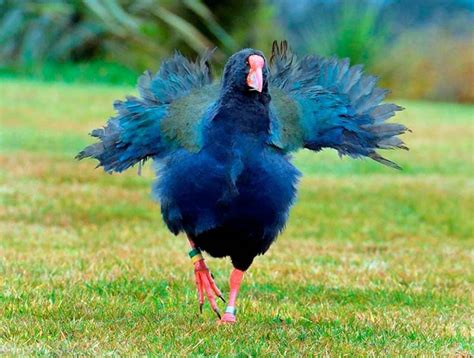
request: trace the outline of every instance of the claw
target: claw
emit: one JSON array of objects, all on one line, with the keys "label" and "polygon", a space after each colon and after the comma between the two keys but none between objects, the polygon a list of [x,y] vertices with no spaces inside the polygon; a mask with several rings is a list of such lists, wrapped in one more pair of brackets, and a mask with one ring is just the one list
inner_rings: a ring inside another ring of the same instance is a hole
[{"label": "claw", "polygon": [[218,295],[219,298],[225,303],[226,303],[226,301],[222,295]]},{"label": "claw", "polygon": [[203,312],[203,304],[201,303],[199,305],[199,309],[201,315]]},{"label": "claw", "polygon": [[213,309],[214,311],[217,315],[219,319],[221,319],[221,315],[219,310],[217,309],[219,308],[215,308]]}]

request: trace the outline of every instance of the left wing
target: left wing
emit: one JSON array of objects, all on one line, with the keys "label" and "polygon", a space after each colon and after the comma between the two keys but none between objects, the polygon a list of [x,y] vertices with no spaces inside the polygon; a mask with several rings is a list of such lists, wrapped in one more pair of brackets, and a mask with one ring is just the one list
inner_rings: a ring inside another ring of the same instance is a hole
[{"label": "left wing", "polygon": [[349,66],[349,60],[327,59],[314,56],[309,56],[299,59],[289,51],[286,41],[279,44],[274,41],[270,63],[269,89],[272,97],[271,106],[271,143],[286,152],[290,152],[302,148],[318,151],[324,148],[334,148],[342,155],[348,155],[352,157],[368,157],[383,164],[400,169],[397,164],[382,157],[376,150],[381,149],[408,149],[398,136],[408,130],[404,125],[385,121],[403,108],[395,104],[381,103],[388,91],[375,87],[377,79],[373,76],[363,75],[361,66]]},{"label": "left wing", "polygon": [[98,142],[87,147],[76,156],[77,160],[89,157],[97,159],[106,172],[120,172],[136,164],[149,158],[161,158],[168,155],[178,148],[183,148],[190,151],[199,151],[201,144],[203,128],[213,109],[213,104],[218,98],[218,85],[212,83],[208,62],[209,52],[195,62],[190,61],[178,54],[163,62],[158,73],[154,76],[147,70],[139,79],[138,86],[139,98],[133,97],[127,97],[125,101],[117,101],[113,104],[118,114],[109,120],[105,127],[93,130],[91,136],[98,138]]}]

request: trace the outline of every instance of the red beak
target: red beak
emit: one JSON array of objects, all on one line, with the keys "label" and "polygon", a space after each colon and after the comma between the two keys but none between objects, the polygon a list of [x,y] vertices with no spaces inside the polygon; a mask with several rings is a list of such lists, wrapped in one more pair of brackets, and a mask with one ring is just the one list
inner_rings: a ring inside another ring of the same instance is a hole
[{"label": "red beak", "polygon": [[258,55],[251,55],[248,59],[249,64],[250,68],[247,78],[247,83],[251,90],[255,90],[262,93],[263,85],[263,75],[262,71],[265,62],[263,57]]}]

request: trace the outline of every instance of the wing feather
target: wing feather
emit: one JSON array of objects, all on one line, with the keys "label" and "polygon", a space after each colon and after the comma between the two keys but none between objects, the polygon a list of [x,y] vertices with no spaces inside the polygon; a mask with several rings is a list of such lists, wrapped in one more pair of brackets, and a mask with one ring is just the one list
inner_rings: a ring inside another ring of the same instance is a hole
[{"label": "wing feather", "polygon": [[408,149],[398,136],[409,130],[403,125],[385,122],[403,107],[382,102],[389,91],[376,87],[377,77],[363,74],[361,64],[350,67],[348,59],[339,60],[335,58],[327,59],[315,56],[309,56],[299,59],[289,51],[287,43],[283,42],[278,45],[275,41],[271,58],[269,86],[272,98],[271,111],[271,143],[288,153],[303,147],[317,151],[326,148],[336,149],[340,155],[348,155],[352,157],[366,156],[381,163],[396,168],[400,168],[396,164],[384,158],[377,153],[377,149]]},{"label": "wing feather", "polygon": [[116,101],[113,105],[118,114],[110,119],[104,127],[91,131],[91,136],[98,138],[98,142],[87,147],[77,155],[78,160],[88,157],[96,158],[104,169],[109,172],[115,171],[119,172],[149,158],[163,158],[179,148],[183,148],[190,151],[198,151],[202,142],[202,131],[207,118],[211,115],[213,104],[217,99],[218,93],[218,86],[213,84],[208,62],[212,52],[208,52],[194,62],[190,61],[178,53],[163,62],[157,74],[153,76],[151,72],[147,71],[139,78],[137,87],[140,98],[128,97],[123,101]]}]

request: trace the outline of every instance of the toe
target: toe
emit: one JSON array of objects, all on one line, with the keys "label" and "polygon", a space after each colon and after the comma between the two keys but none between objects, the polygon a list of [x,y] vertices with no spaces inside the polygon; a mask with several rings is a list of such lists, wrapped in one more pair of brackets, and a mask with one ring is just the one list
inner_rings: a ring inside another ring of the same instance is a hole
[{"label": "toe", "polygon": [[204,302],[204,289],[202,279],[199,273],[197,271],[195,274],[195,281],[198,293],[198,296],[200,313],[202,313],[202,309]]},{"label": "toe", "polygon": [[215,311],[218,309],[217,304],[215,299],[215,295],[210,283],[208,279],[206,274],[204,274],[201,278],[203,282],[204,288],[204,290],[209,301],[213,310]]},{"label": "toe", "polygon": [[225,313],[222,317],[219,323],[224,324],[231,324],[236,323],[236,318],[234,314],[229,313]]},{"label": "toe", "polygon": [[211,287],[215,294],[215,295],[219,297],[225,302],[221,292],[217,286],[216,286],[212,273],[209,271],[206,272],[207,279],[209,282]]}]

